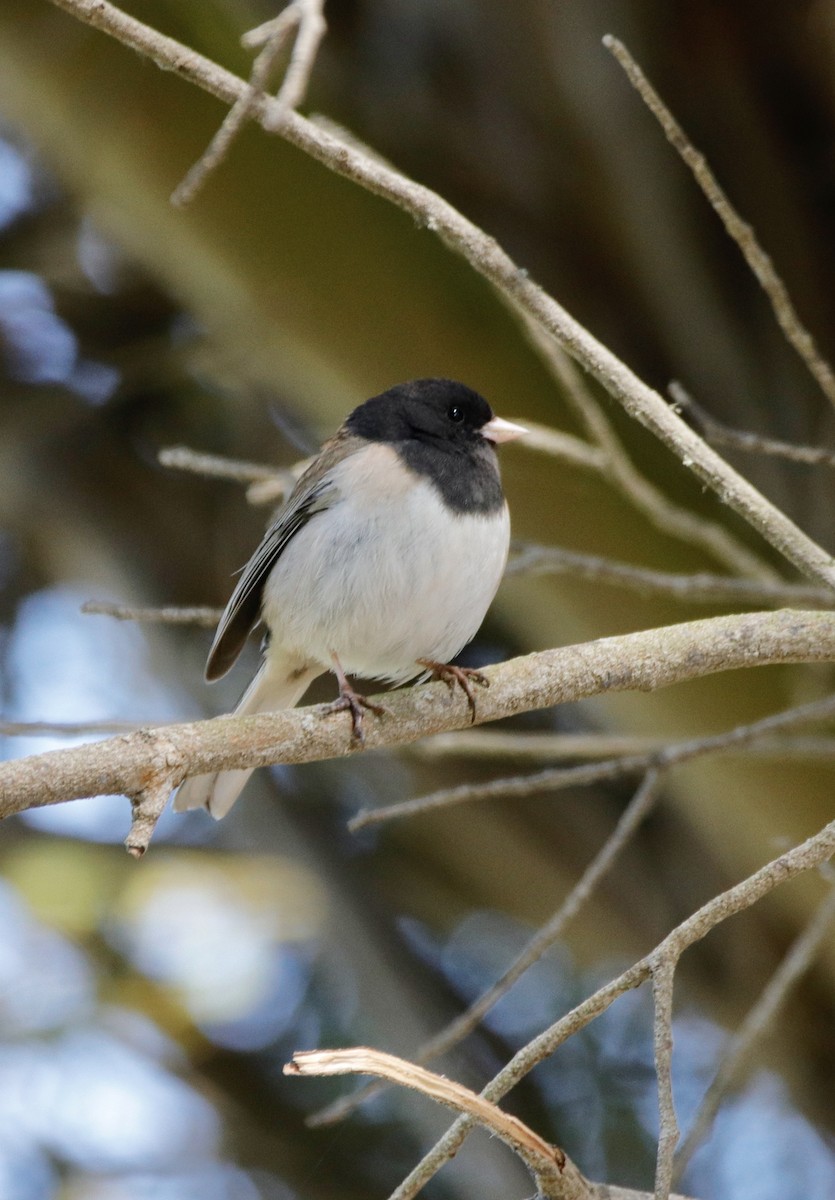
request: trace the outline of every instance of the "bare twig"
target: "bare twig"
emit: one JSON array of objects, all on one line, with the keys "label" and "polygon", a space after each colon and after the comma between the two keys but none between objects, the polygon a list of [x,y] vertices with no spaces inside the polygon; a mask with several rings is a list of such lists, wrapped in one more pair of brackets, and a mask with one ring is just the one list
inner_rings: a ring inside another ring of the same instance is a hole
[{"label": "bare twig", "polygon": [[758,1042],[766,1036],[790,990],[806,971],[830,933],[835,913],[835,888],[832,888],[809,923],[795,941],[745,1019],[732,1043],[723,1054],[719,1069],[702,1101],[691,1127],[675,1160],[674,1179],[680,1176],[708,1130],[725,1096],[744,1071]]},{"label": "bare twig", "polygon": [[[648,387],[523,272],[491,238],[431,190],[402,176],[314,123],[290,111],[279,129],[284,138],[334,171],[395,204],[432,230],[496,287],[501,297],[522,315],[539,323],[638,420],[668,446],[699,478],[807,576],[835,587],[835,561],[720,457],[673,412],[662,396]],[[231,105],[248,91],[247,83],[194,51],[120,11],[107,0],[51,0],[55,4],[97,28]],[[264,126],[275,115],[277,102],[262,96],[256,100],[252,115]]]},{"label": "bare twig", "polygon": [[798,354],[829,401],[835,406],[835,374],[820,353],[810,333],[801,322],[785,286],[770,258],[761,247],[752,228],[739,215],[711,171],[704,157],[693,145],[624,45],[618,39],[607,35],[602,42],[621,65],[629,80],[659,123],[667,139],[690,169],[697,183],[724,225],[727,232],[737,245],[770,302],[776,319],[787,340]]},{"label": "bare twig", "polygon": [[71,737],[103,733],[122,733],[137,729],[143,723],[135,721],[95,720],[79,722],[52,722],[46,721],[28,722],[0,720],[0,736],[15,737],[61,736]]},{"label": "bare twig", "polygon": [[157,607],[136,607],[121,605],[105,601],[88,600],[81,607],[81,613],[92,615],[105,615],[120,620],[154,623],[187,624],[210,628],[216,627],[223,610],[209,607],[175,607],[171,606]]},{"label": "bare twig", "polygon": [[829,588],[803,583],[795,584],[774,579],[744,579],[701,572],[692,574],[663,572],[610,559],[580,553],[561,548],[519,543],[508,565],[508,574],[568,574],[579,578],[626,588],[647,595],[658,594],[693,603],[710,603],[771,604],[778,605],[791,604],[832,607],[835,602],[835,597]]},{"label": "bare twig", "polygon": [[686,411],[700,428],[703,435],[711,444],[728,446],[741,451],[763,455],[812,466],[835,467],[835,451],[818,447],[794,444],[766,437],[754,432],[732,429],[715,419],[675,380],[668,385],[669,395],[678,408]]},{"label": "bare twig", "polygon": [[284,79],[277,95],[277,107],[271,114],[267,128],[274,132],[279,129],[284,113],[297,107],[303,100],[319,47],[327,27],[322,11],[324,0],[295,0],[295,6],[299,12],[297,33],[290,61]]},{"label": "bare twig", "polygon": [[602,449],[572,435],[526,419],[524,421],[526,432],[523,448],[544,453],[561,461],[595,471],[601,474],[605,473],[608,463],[608,457]]},{"label": "bare twig", "polygon": [[176,781],[171,769],[176,770],[179,764],[177,750],[162,738],[155,736],[149,731],[139,731],[134,737],[145,738],[151,745],[152,760],[142,785],[131,793],[131,828],[125,840],[126,849],[133,857],[140,858],[146,852],[157,824],[167,804]]},{"label": "bare twig", "polygon": [[[748,909],[775,888],[828,861],[835,852],[835,821],[806,841],[776,858],[737,885],[713,898],[673,930],[653,951],[584,1001],[519,1051],[481,1092],[486,1099],[497,1102],[539,1063],[552,1054],[570,1036],[582,1029],[603,1012],[622,994],[641,985],[667,960],[677,961],[685,949],[702,939],[714,928],[728,918]],[[472,1127],[471,1117],[460,1117],[391,1195],[390,1200],[412,1200],[433,1176],[456,1154]]]},{"label": "bare twig", "polygon": [[277,108],[271,114],[269,126],[272,131],[279,130],[286,114],[302,100],[321,39],[327,29],[321,10],[323,0],[293,0],[279,17],[259,27],[242,38],[244,46],[254,48],[259,45],[263,47],[254,61],[247,91],[238,97],[201,158],[196,162],[172,194],[171,201],[175,206],[184,207],[192,201],[209,176],[225,159],[245,123],[253,114],[257,103],[262,96],[272,68],[290,33],[296,28],[296,38],[290,61],[276,101]]},{"label": "bare twig", "polygon": [[[600,759],[656,753],[669,744],[669,739],[604,733],[526,733],[484,729],[476,731],[464,730],[435,737],[408,747],[408,752],[419,758],[430,759],[453,756],[474,757],[482,761],[490,757],[515,758],[524,762],[540,762],[544,759],[557,760]],[[835,738],[826,736],[788,735],[777,737],[766,737],[748,745],[728,746],[724,752],[762,758],[806,758],[831,759],[835,754]]]},{"label": "bare twig", "polygon": [[[565,349],[539,321],[526,317],[525,326],[529,337],[561,389],[562,395],[584,427],[592,445],[602,454],[604,475],[656,528],[669,535],[702,548],[714,558],[739,574],[763,581],[775,581],[779,578],[772,567],[723,527],[675,503],[641,473],[632,461],[614,427],[605,415],[582,373]],[[548,441],[541,437],[531,442],[526,438],[525,443],[541,451],[551,453]]]},{"label": "bare twig", "polygon": [[213,478],[218,478],[245,483],[271,481],[289,473],[271,466],[246,462],[208,454],[185,447],[164,447],[158,453],[158,460],[164,466]]},{"label": "bare twig", "polygon": [[417,815],[452,805],[503,797],[523,798],[549,791],[604,781],[657,768],[670,768],[704,755],[736,749],[757,739],[806,722],[824,720],[835,714],[835,695],[820,700],[791,708],[746,725],[740,725],[716,735],[668,744],[657,751],[639,755],[626,755],[601,762],[571,767],[549,768],[534,774],[498,779],[481,784],[467,784],[438,791],[418,798],[372,809],[362,809],[348,824],[354,830],[370,825]]},{"label": "bare twig", "polygon": [[534,1174],[544,1195],[559,1200],[570,1197],[590,1196],[590,1187],[574,1165],[569,1163],[562,1150],[546,1142],[516,1117],[508,1114],[460,1084],[393,1055],[362,1047],[349,1049],[295,1052],[291,1062],[284,1065],[284,1075],[313,1075],[370,1074],[399,1085],[411,1088],[460,1113],[469,1113],[480,1124],[502,1140],[521,1157]]},{"label": "bare twig", "polygon": [[675,970],[679,959],[663,954],[652,966],[652,988],[654,1008],[653,1036],[655,1067],[658,1088],[659,1134],[656,1165],[655,1200],[668,1200],[672,1182],[674,1155],[680,1132],[675,1107],[672,1082],[672,1053],[673,1049],[672,1018]]}]

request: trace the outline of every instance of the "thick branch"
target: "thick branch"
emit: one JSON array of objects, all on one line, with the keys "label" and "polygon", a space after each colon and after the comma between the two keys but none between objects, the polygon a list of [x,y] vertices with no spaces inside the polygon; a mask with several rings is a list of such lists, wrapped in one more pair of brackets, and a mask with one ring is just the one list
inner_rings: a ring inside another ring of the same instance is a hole
[{"label": "thick branch", "polygon": [[[490,688],[478,691],[477,724],[610,691],[651,690],[726,670],[777,663],[835,661],[835,616],[829,613],[782,610],[720,617],[629,634],[525,656],[487,669]],[[326,705],[246,717],[228,716],[206,721],[147,729],[116,738],[0,764],[0,817],[30,808],[97,794],[124,793],[134,798],[148,793],[163,774],[175,786],[184,776],[234,768],[313,761],[345,755],[356,749],[349,721],[326,715]],[[465,698],[439,682],[385,696],[386,715],[367,724],[366,748],[394,747],[432,734],[468,726],[471,718]]]}]

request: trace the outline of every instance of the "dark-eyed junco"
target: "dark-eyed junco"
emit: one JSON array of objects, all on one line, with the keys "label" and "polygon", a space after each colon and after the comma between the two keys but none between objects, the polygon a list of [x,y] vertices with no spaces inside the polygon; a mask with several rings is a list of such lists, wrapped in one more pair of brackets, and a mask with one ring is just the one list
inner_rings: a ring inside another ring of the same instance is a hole
[{"label": "dark-eyed junco", "polygon": [[[500,582],[508,554],[509,520],[494,445],[523,435],[524,428],[494,416],[487,400],[463,384],[445,379],[422,379],[398,385],[358,406],[306,469],[243,571],[221,619],[207,660],[206,679],[212,682],[230,670],[253,627],[261,620],[268,631],[262,664],[236,710],[240,715],[294,707],[314,678],[330,668],[339,680],[340,697],[333,707],[351,710],[355,736],[361,737],[362,710],[371,706],[348,685],[346,674],[401,683],[427,672],[461,685],[474,706],[467,672],[447,664],[476,634]],[[179,789],[174,807],[178,810],[204,806],[218,819],[230,809],[251,771],[236,770],[192,777]]]}]

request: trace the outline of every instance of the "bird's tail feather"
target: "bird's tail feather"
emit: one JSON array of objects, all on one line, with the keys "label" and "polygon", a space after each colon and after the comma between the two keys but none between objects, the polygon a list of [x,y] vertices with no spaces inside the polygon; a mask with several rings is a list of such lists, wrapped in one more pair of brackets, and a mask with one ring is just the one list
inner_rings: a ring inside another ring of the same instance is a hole
[{"label": "bird's tail feather", "polygon": [[[257,713],[277,711],[295,706],[315,676],[319,673],[318,669],[292,669],[285,663],[278,665],[265,660],[235,709],[235,715],[249,715]],[[204,775],[193,776],[185,781],[176,794],[173,807],[176,812],[203,807],[216,819],[223,818],[232,806],[252,773],[252,769],[239,769]]]}]

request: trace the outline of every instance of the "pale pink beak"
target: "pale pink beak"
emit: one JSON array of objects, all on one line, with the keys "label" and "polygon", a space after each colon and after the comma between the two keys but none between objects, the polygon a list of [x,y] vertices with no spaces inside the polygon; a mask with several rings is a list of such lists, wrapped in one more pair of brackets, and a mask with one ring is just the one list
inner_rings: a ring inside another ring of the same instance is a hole
[{"label": "pale pink beak", "polygon": [[484,425],[480,431],[486,439],[496,444],[513,440],[522,436],[528,432],[527,428],[495,416]]}]

